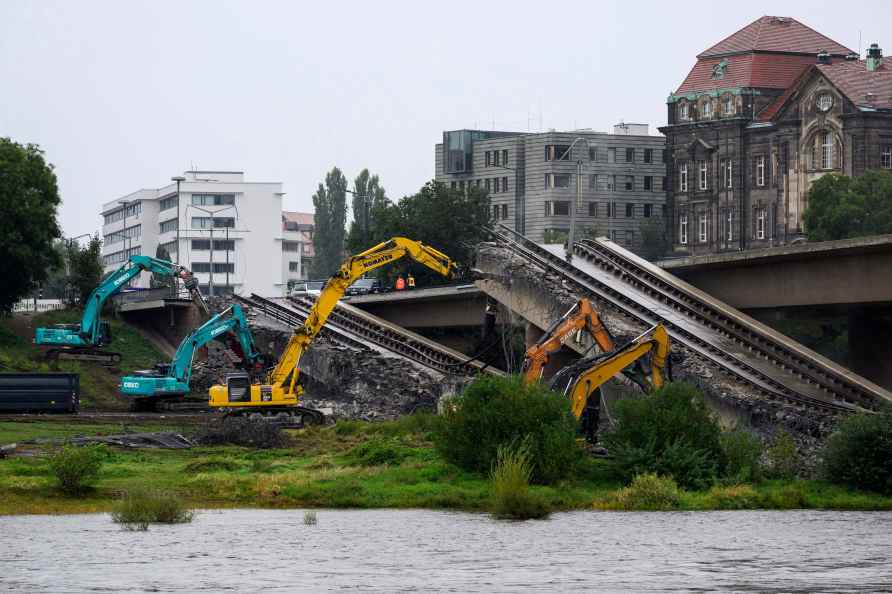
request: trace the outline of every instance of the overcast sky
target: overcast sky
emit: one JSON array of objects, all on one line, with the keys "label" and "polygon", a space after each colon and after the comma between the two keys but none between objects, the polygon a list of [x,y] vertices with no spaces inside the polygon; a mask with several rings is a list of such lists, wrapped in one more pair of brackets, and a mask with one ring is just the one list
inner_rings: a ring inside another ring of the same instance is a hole
[{"label": "overcast sky", "polygon": [[665,97],[681,83],[699,52],[764,14],[792,16],[854,50],[876,40],[892,54],[892,13],[883,2],[849,5],[819,0],[679,3],[659,1],[534,2],[504,1],[393,2],[151,1],[58,2],[0,0],[0,135],[41,145],[56,168],[63,202],[59,218],[68,236],[99,230],[100,204],[140,188],[164,185],[170,177],[190,168],[244,170],[249,181],[283,181],[287,209],[312,210],[311,195],[327,170],[337,164],[351,180],[364,166],[380,175],[391,199],[413,192],[434,175],[434,146],[444,130],[474,127],[519,130],[590,128],[607,131],[619,120],[650,123],[652,132],[666,121]]}]

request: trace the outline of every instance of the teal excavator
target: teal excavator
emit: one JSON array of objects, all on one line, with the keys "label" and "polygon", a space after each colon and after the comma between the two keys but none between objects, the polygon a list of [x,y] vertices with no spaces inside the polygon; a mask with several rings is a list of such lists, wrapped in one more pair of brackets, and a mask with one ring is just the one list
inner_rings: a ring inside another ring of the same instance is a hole
[{"label": "teal excavator", "polygon": [[121,396],[131,401],[133,410],[154,410],[159,402],[183,396],[189,393],[195,351],[214,340],[222,342],[239,357],[245,370],[249,373],[259,373],[264,371],[264,357],[256,348],[244,313],[240,305],[236,304],[215,315],[185,338],[180,344],[171,363],[157,364],[154,369],[135,372],[131,375],[122,377],[119,386]]},{"label": "teal excavator", "polygon": [[119,363],[122,356],[118,353],[103,351],[102,347],[110,344],[112,338],[108,322],[101,321],[101,312],[106,300],[118,292],[131,280],[145,271],[182,280],[192,299],[206,317],[208,308],[198,288],[198,283],[191,271],[183,267],[168,261],[140,255],[132,256],[123,266],[109,275],[97,288],[92,291],[84,305],[84,311],[80,324],[61,324],[38,328],[35,333],[34,344],[47,348],[45,355],[48,360],[67,359],[95,361],[108,365]]}]

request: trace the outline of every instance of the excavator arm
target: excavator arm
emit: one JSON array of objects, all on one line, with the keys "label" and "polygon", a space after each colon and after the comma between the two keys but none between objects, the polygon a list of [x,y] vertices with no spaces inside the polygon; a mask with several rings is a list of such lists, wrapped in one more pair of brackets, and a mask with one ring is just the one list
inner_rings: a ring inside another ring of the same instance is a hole
[{"label": "excavator arm", "polygon": [[608,330],[602,323],[598,314],[594,309],[590,300],[586,298],[582,298],[561,318],[554,323],[543,335],[539,341],[527,350],[522,369],[522,374],[525,382],[530,383],[540,379],[551,354],[559,350],[567,339],[573,334],[585,329],[591,336],[602,352],[612,351],[614,347],[613,340]]},{"label": "excavator arm", "polygon": [[607,380],[650,354],[649,376],[641,380],[646,392],[662,387],[668,379],[668,358],[670,346],[670,339],[666,330],[661,324],[657,324],[634,340],[614,352],[583,360],[566,367],[557,373],[553,379],[552,389],[564,387],[562,391],[571,398],[572,413],[578,418],[582,416],[591,397]]},{"label": "excavator arm", "polygon": [[416,241],[401,237],[394,237],[348,259],[328,281],[315,303],[303,326],[296,329],[277,364],[270,373],[268,380],[271,385],[284,386],[288,381],[289,387],[288,392],[292,393],[299,373],[298,366],[301,357],[326,322],[329,316],[349,286],[366,273],[385,265],[399,260],[407,256],[444,276],[449,277],[454,273],[455,265],[448,256],[433,248]]}]

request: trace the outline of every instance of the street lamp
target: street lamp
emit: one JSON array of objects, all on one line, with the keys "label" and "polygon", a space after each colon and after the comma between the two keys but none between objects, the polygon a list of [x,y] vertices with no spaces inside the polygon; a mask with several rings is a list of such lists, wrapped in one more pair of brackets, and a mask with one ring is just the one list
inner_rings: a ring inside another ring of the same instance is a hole
[{"label": "street lamp", "polygon": [[[214,215],[224,211],[232,207],[236,212],[236,218],[239,218],[238,210],[234,204],[229,205],[224,208],[214,211],[209,210],[195,205],[189,204],[186,209],[193,208],[209,215],[210,221],[210,225],[209,230],[210,234],[209,283],[208,291],[210,296],[214,296],[214,262],[213,258],[214,248]],[[229,233],[229,228],[227,225],[226,230],[227,247],[226,245],[226,282],[227,290],[229,290],[229,251],[228,247]],[[177,231],[179,234],[179,227]]]},{"label": "street lamp", "polygon": [[[582,159],[578,157],[577,162],[576,195],[575,200],[570,212],[571,217],[567,248],[566,251],[566,259],[568,262],[572,261],[572,252],[575,240],[575,228],[578,204],[581,202],[581,195]],[[557,160],[562,161],[566,156],[570,154],[576,143],[581,141],[585,143],[588,148],[590,146],[587,139],[583,137],[577,137],[566,150]]]},{"label": "street lamp", "polygon": [[176,247],[176,257],[175,262],[179,265],[180,236],[180,229],[181,225],[180,216],[180,202],[181,198],[180,193],[180,183],[186,180],[184,176],[173,176],[170,180],[176,182],[177,213]]}]

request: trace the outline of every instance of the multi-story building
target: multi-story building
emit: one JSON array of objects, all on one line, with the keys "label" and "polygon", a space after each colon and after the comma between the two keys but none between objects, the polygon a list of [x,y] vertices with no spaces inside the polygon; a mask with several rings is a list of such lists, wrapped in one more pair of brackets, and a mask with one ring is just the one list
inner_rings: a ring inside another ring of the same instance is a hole
[{"label": "multi-story building", "polygon": [[313,239],[314,223],[314,213],[307,213],[283,211],[282,216],[283,240],[282,248],[283,252],[283,276],[288,284],[301,280],[307,280],[314,253]]},{"label": "multi-story building", "polygon": [[641,124],[618,124],[613,134],[583,130],[560,132],[528,133],[463,130],[443,132],[443,143],[435,146],[436,180],[458,189],[477,187],[489,191],[493,219],[538,242],[561,242],[566,238],[570,224],[570,208],[576,198],[577,171],[581,168],[580,202],[576,211],[577,237],[587,233],[607,236],[637,251],[642,249],[642,226],[648,222],[661,229],[665,197],[664,137],[648,135],[648,126]]},{"label": "multi-story building", "polygon": [[858,175],[871,168],[892,168],[892,69],[883,64],[882,53],[874,44],[863,62],[858,54],[789,17],[764,16],[698,55],[696,63],[679,88],[668,98],[668,125],[660,129],[666,135],[669,163],[672,252],[681,255],[740,250],[788,243],[804,235],[803,214],[808,205],[808,190],[812,182],[830,171]]},{"label": "multi-story building", "polygon": [[[176,181],[156,189],[143,189],[104,204],[101,213],[104,219],[102,255],[106,273],[120,267],[130,255],[141,254],[155,257],[165,253],[174,261],[195,272],[204,293],[209,294],[212,278],[215,294],[233,292],[245,294],[280,295],[286,291],[288,279],[302,276],[301,256],[310,253],[304,247],[307,232],[312,234],[312,214],[307,229],[306,214],[282,212],[282,184],[278,182],[245,182],[243,172],[186,171],[178,186]],[[135,287],[149,287],[150,276],[145,273],[130,284]],[[292,272],[293,249],[298,255],[296,269]],[[297,219],[297,228],[292,230],[288,220]]]}]

